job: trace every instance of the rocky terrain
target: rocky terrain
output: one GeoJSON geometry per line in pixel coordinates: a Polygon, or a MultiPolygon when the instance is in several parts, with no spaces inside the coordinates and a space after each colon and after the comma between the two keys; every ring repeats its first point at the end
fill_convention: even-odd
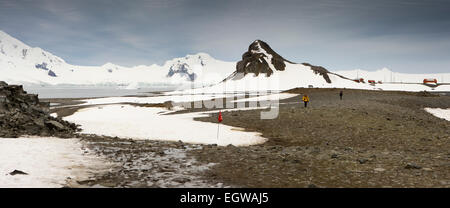
{"type": "Polygon", "coordinates": [[[204,145],[190,144],[179,142],[156,141],[146,140],[138,140],[92,135],[80,135],[85,147],[96,154],[116,165],[106,174],[100,174],[85,181],[75,181],[71,184],[68,184],[69,187],[113,187],[146,188],[203,187],[215,187],[217,188],[226,187],[222,182],[203,177],[204,171],[215,165],[212,163],[198,162],[195,157],[187,155],[189,151],[204,148],[204,145]]]}
{"type": "MultiPolygon", "coordinates": [[[[142,141],[83,135],[88,148],[119,165],[112,171],[88,181],[79,181],[80,186],[109,187],[450,187],[450,122],[437,118],[423,110],[424,107],[450,108],[450,97],[427,93],[393,92],[354,90],[344,90],[344,100],[339,100],[339,89],[294,89],[287,92],[299,94],[298,96],[281,101],[279,117],[273,120],[260,120],[260,110],[222,112],[224,124],[244,128],[249,131],[261,132],[269,140],[265,144],[244,147],[189,144],[178,142],[142,141]],[[299,101],[302,94],[309,94],[311,102],[306,110],[299,101]]],[[[213,114],[209,117],[195,119],[207,122],[217,122],[217,115],[213,114]]]]}
{"type": "MultiPolygon", "coordinates": [[[[0,81],[0,138],[13,138],[34,135],[47,137],[52,136],[62,138],[77,138],[82,142],[84,153],[91,152],[100,158],[104,158],[111,164],[110,171],[100,173],[84,181],[68,180],[66,187],[223,187],[223,184],[201,178],[202,172],[214,164],[204,163],[199,163],[195,158],[186,156],[186,152],[196,149],[201,148],[201,145],[192,145],[179,142],[137,141],[131,139],[115,138],[97,135],[79,134],[76,125],[65,121],[60,118],[71,114],[81,108],[72,108],[62,107],[57,110],[51,110],[48,102],[40,102],[37,95],[26,93],[20,85],[9,85],[0,81]],[[58,114],[58,119],[48,114],[53,111],[58,114]]],[[[67,104],[76,104],[81,102],[68,99],[56,99],[51,101],[67,104]]],[[[10,175],[20,174],[20,169],[10,173],[10,175]]],[[[161,105],[149,105],[142,104],[143,107],[153,107],[161,105]]]]}
{"type": "Polygon", "coordinates": [[[31,94],[27,94],[20,85],[8,85],[7,83],[0,81],[0,137],[17,137],[21,135],[55,136],[60,137],[68,137],[73,135],[77,129],[76,125],[53,117],[49,115],[49,103],[40,102],[37,95],[31,94]]]}
{"type": "MultiPolygon", "coordinates": [[[[269,140],[264,144],[244,147],[189,144],[178,142],[170,142],[126,139],[93,135],[75,134],[84,143],[86,148],[116,165],[108,173],[95,176],[89,180],[74,182],[67,187],[446,187],[450,187],[450,122],[436,117],[423,110],[424,107],[441,108],[450,108],[450,97],[426,93],[372,91],[341,89],[310,89],[302,88],[287,91],[299,96],[280,101],[278,118],[271,120],[260,120],[260,110],[222,112],[223,124],[243,128],[248,131],[259,131],[269,140]],[[305,109],[300,101],[302,94],[308,94],[311,102],[305,109]],[[344,92],[343,101],[339,100],[340,90],[344,92]]],[[[49,100],[61,104],[52,110],[60,116],[69,115],[81,108],[67,109],[63,104],[75,104],[77,100],[49,100]]],[[[217,122],[217,115],[212,113],[211,117],[196,118],[196,120],[207,122],[217,122]]],[[[155,107],[152,105],[141,107],[155,107]]]]}
{"type": "MultiPolygon", "coordinates": [[[[226,184],[241,187],[450,187],[450,122],[436,117],[424,111],[423,107],[450,108],[450,97],[433,95],[429,93],[389,92],[378,91],[344,90],[344,100],[339,100],[339,89],[292,89],[290,93],[299,93],[299,96],[284,100],[280,104],[280,115],[274,120],[259,120],[260,110],[254,110],[222,113],[224,124],[244,128],[249,131],[261,132],[269,141],[261,145],[246,147],[229,146],[225,147],[208,146],[190,152],[200,161],[218,164],[207,171],[206,178],[222,181],[226,184]],[[311,100],[308,108],[304,108],[300,100],[302,94],[308,94],[311,100]]],[[[211,117],[199,118],[197,120],[209,122],[217,122],[216,114],[211,117]]]]}

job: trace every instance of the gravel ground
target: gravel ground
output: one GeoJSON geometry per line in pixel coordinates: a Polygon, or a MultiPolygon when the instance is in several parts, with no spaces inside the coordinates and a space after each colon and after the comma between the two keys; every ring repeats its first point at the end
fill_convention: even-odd
{"type": "Polygon", "coordinates": [[[209,163],[200,163],[193,157],[187,157],[186,152],[194,150],[204,148],[200,145],[196,145],[179,142],[172,142],[141,140],[124,139],[92,135],[81,134],[80,137],[86,148],[95,154],[110,161],[114,164],[108,173],[103,173],[84,181],[77,181],[69,185],[69,187],[92,187],[96,188],[111,187],[146,188],[144,187],[157,188],[194,187],[204,187],[219,188],[224,187],[223,183],[215,182],[205,179],[203,172],[215,164],[209,163]]]}
{"type": "MultiPolygon", "coordinates": [[[[279,118],[272,120],[259,120],[260,110],[229,112],[223,112],[223,124],[244,128],[249,131],[260,131],[269,141],[262,145],[247,147],[210,147],[189,152],[200,161],[218,164],[206,172],[207,178],[222,181],[226,184],[241,187],[450,187],[450,122],[435,117],[424,111],[422,107],[450,108],[450,96],[437,96],[425,93],[385,92],[378,91],[344,90],[344,100],[339,100],[339,89],[296,89],[289,92],[309,95],[311,101],[307,109],[299,101],[302,95],[281,101],[279,118]]],[[[217,115],[207,118],[198,118],[197,120],[209,122],[217,122],[217,115]]]]}

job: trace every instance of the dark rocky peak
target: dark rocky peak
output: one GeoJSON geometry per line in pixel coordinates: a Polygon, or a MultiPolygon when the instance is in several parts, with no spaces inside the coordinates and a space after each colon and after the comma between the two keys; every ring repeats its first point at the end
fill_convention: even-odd
{"type": "Polygon", "coordinates": [[[293,63],[286,60],[281,56],[274,51],[266,42],[259,40],[255,40],[249,47],[247,52],[242,55],[242,60],[237,63],[236,68],[236,72],[245,74],[254,73],[257,77],[261,72],[269,76],[274,73],[274,71],[285,71],[285,62],[293,63]]]}
{"type": "MultiPolygon", "coordinates": [[[[243,78],[247,73],[253,73],[256,77],[261,73],[265,74],[268,77],[272,75],[275,71],[284,71],[286,66],[286,62],[292,64],[297,64],[285,59],[273,50],[266,42],[259,40],[255,40],[249,47],[247,51],[242,55],[242,60],[236,64],[236,71],[222,81],[233,80],[238,80],[243,78]]],[[[317,66],[307,63],[302,63],[302,65],[309,67],[315,74],[319,74],[324,78],[327,83],[331,83],[330,74],[335,75],[341,78],[351,80],[347,78],[338,74],[333,73],[321,66],[317,66]]]]}

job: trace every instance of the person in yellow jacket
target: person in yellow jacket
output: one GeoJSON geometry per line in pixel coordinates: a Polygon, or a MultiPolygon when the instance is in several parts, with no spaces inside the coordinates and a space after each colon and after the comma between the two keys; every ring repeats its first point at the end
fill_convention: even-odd
{"type": "Polygon", "coordinates": [[[304,94],[302,98],[302,99],[304,103],[305,108],[306,108],[309,101],[309,99],[308,95],[304,94]]]}

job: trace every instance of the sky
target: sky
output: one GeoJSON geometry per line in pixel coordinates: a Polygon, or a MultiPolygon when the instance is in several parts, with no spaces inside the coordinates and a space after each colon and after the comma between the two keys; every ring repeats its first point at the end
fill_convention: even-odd
{"type": "Polygon", "coordinates": [[[173,58],[204,52],[219,60],[230,61],[238,61],[254,40],[260,39],[266,42],[283,57],[291,61],[301,63],[305,62],[323,66],[331,71],[361,69],[372,71],[386,67],[394,71],[409,73],[429,73],[450,72],[450,0],[367,0],[226,0],[78,0],[0,0],[0,29],[14,37],[33,47],[39,47],[60,57],[70,64],[83,65],[102,65],[108,62],[125,66],[160,64],[173,58]]]}

